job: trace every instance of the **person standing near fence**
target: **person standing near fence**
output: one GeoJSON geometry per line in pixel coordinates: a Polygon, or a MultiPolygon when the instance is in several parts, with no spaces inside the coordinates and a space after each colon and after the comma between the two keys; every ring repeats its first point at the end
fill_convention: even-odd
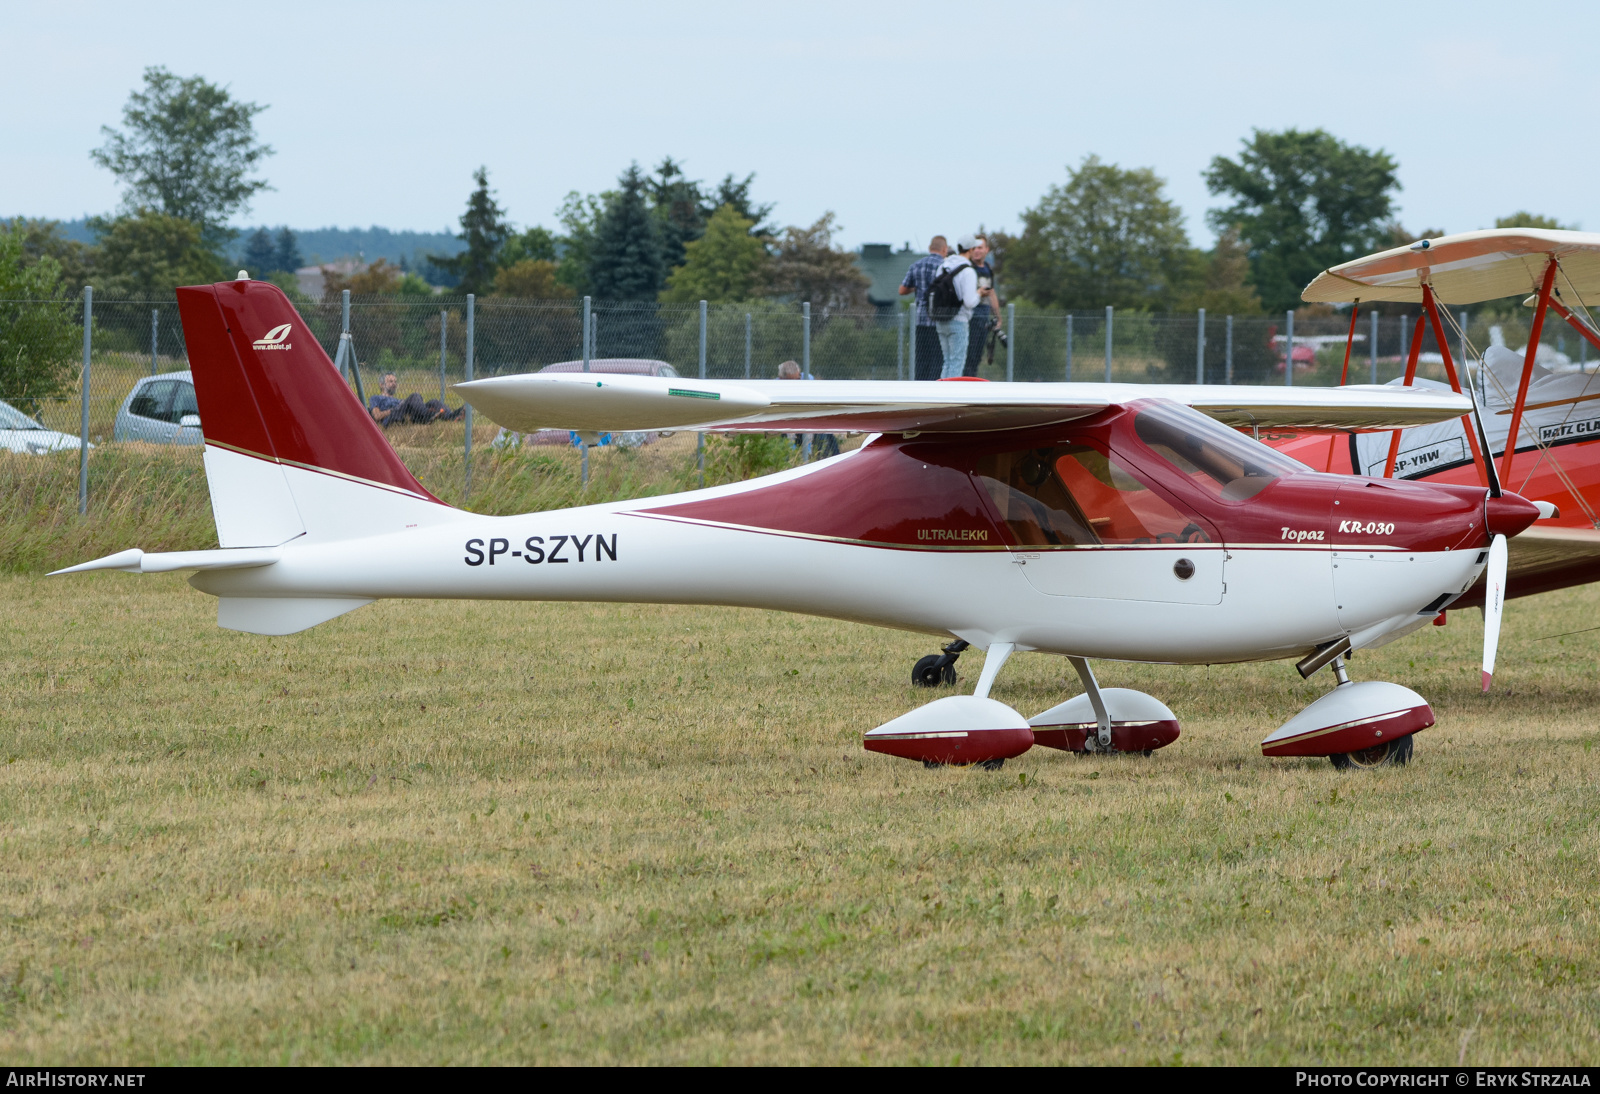
{"type": "MultiPolygon", "coordinates": [[[[943,359],[940,380],[962,377],[966,365],[970,325],[973,312],[981,299],[978,292],[976,272],[966,254],[959,253],[945,258],[928,292],[928,304],[935,321],[943,359]]],[[[963,237],[962,243],[969,242],[973,237],[963,237]]]]}
{"type": "Polygon", "coordinates": [[[915,317],[913,346],[914,380],[933,380],[939,378],[942,365],[942,356],[934,321],[928,308],[927,294],[949,250],[946,238],[938,234],[930,241],[928,254],[911,265],[899,289],[899,295],[914,294],[915,317]]]}
{"type": "MultiPolygon", "coordinates": [[[[793,360],[782,362],[778,367],[778,379],[785,380],[815,379],[814,377],[802,373],[801,366],[793,360]]],[[[828,433],[815,435],[821,449],[822,459],[840,454],[840,447],[836,435],[828,433]]],[[[796,446],[803,446],[805,434],[793,434],[792,438],[796,446]]]]}
{"type": "Polygon", "coordinates": [[[996,332],[1003,332],[1002,312],[994,286],[994,273],[987,261],[990,250],[989,242],[984,235],[971,235],[957,242],[971,263],[976,276],[980,302],[974,309],[969,324],[968,347],[962,376],[976,377],[990,336],[991,325],[996,332]]]}

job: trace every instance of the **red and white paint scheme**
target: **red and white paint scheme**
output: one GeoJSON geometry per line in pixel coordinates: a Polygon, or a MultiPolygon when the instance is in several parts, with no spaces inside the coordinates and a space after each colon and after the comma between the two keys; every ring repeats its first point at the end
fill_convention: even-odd
{"type": "MultiPolygon", "coordinates": [[[[1501,601],[1600,580],[1600,409],[1600,334],[1585,302],[1600,293],[1600,234],[1519,228],[1477,231],[1424,240],[1347,262],[1320,274],[1302,294],[1311,303],[1352,303],[1345,355],[1346,377],[1362,308],[1387,301],[1422,305],[1407,348],[1404,375],[1392,385],[1468,393],[1478,406],[1474,415],[1401,430],[1368,432],[1268,431],[1262,440],[1318,470],[1369,477],[1505,488],[1533,501],[1542,510],[1539,524],[1508,540],[1506,565],[1491,569],[1455,606],[1484,606],[1487,625],[1498,633],[1501,601]],[[1527,344],[1518,351],[1498,342],[1473,348],[1451,307],[1524,294],[1532,312],[1527,344]],[[1564,322],[1597,353],[1589,364],[1574,362],[1540,341],[1547,322],[1564,322]],[[1431,334],[1447,383],[1416,377],[1426,335],[1431,334]]],[[[1492,653],[1482,666],[1485,691],[1494,667],[1492,653]]]]}
{"type": "MultiPolygon", "coordinates": [[[[948,664],[970,644],[986,654],[974,695],[945,697],[867,734],[867,748],[935,763],[1001,762],[1035,742],[1069,750],[1152,750],[1178,737],[1178,719],[1154,697],[1096,685],[1091,658],[1196,664],[1298,657],[1305,674],[1330,663],[1343,681],[1342,655],[1424,626],[1483,572],[1492,537],[1515,534],[1539,515],[1532,504],[1471,486],[1359,480],[1315,472],[1228,427],[1253,420],[1267,426],[1371,429],[1442,421],[1462,414],[1468,400],[1452,392],[960,383],[732,382],[572,373],[499,377],[456,386],[479,409],[509,429],[859,431],[873,434],[853,453],[743,483],[669,496],[507,517],[476,516],[438,502],[411,476],[276,286],[241,280],[177,291],[206,440],[205,463],[221,550],[170,554],[121,553],[60,572],[196,570],[190,584],[219,598],[219,626],[262,634],[292,634],[384,597],[651,602],[745,606],[831,617],[943,636],[948,664]],[[1085,694],[1030,719],[988,697],[997,672],[1014,651],[1054,652],[1071,658],[1085,694]]],[[[1343,755],[1366,740],[1295,732],[1297,754],[1343,755]]],[[[1374,705],[1356,691],[1331,715],[1342,721],[1394,713],[1394,690],[1374,705]]],[[[1406,735],[1433,721],[1424,700],[1406,691],[1409,712],[1406,735]]]]}

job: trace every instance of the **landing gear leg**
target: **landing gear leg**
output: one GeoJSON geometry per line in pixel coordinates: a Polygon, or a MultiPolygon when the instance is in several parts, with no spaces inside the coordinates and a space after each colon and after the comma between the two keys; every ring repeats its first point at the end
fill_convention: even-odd
{"type": "Polygon", "coordinates": [[[955,665],[962,652],[969,648],[969,642],[958,639],[942,647],[942,654],[925,656],[916,663],[912,672],[912,685],[918,687],[933,688],[941,685],[954,686],[957,681],[955,665]]]}
{"type": "Polygon", "coordinates": [[[1331,664],[1331,670],[1336,680],[1336,687],[1348,686],[1351,682],[1346,669],[1344,656],[1340,655],[1334,658],[1331,664]]]}
{"type": "Polygon", "coordinates": [[[973,695],[979,698],[987,698],[992,685],[1000,670],[1015,648],[1013,643],[994,643],[987,649],[983,669],[973,695]]]}
{"type": "Polygon", "coordinates": [[[1097,732],[1094,738],[1085,738],[1086,750],[1093,751],[1105,751],[1110,749],[1112,738],[1110,717],[1098,684],[1086,658],[1069,657],[1068,660],[1078,674],[1088,696],[1097,720],[1097,732]]]}

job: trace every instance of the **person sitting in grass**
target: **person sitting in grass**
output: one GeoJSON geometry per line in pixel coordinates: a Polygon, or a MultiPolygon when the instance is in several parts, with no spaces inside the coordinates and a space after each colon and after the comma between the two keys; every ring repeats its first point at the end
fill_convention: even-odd
{"type": "Polygon", "coordinates": [[[459,419],[464,412],[464,407],[453,411],[440,400],[424,400],[420,394],[413,392],[402,400],[395,395],[398,381],[396,374],[391,372],[384,375],[380,384],[380,392],[369,399],[369,412],[374,420],[385,427],[399,423],[412,423],[425,424],[459,419]]]}

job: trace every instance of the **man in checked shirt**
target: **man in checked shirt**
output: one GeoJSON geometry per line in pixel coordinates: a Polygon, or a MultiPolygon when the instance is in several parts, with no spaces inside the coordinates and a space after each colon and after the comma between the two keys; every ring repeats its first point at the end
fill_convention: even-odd
{"type": "Polygon", "coordinates": [[[934,320],[927,306],[927,294],[949,250],[946,238],[938,234],[930,241],[928,254],[911,265],[898,291],[901,296],[915,293],[915,315],[913,356],[914,366],[914,378],[918,380],[938,380],[943,366],[943,357],[934,320]]]}

